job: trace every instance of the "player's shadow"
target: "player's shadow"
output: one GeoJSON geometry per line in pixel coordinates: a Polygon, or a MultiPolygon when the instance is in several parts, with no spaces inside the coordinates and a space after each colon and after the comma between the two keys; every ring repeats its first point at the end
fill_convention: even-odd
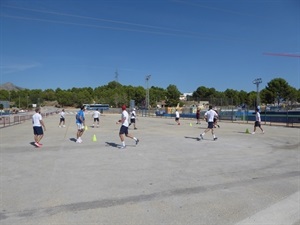
{"type": "Polygon", "coordinates": [[[68,140],[75,142],[78,140],[75,138],[71,138],[68,140]]]}
{"type": "Polygon", "coordinates": [[[193,137],[185,136],[185,138],[189,139],[193,139],[198,141],[199,139],[199,137],[193,137]]]}
{"type": "Polygon", "coordinates": [[[107,146],[118,148],[120,146],[118,144],[111,142],[104,142],[106,143],[106,147],[107,146]]]}
{"type": "Polygon", "coordinates": [[[37,147],[35,144],[35,142],[30,142],[31,145],[35,147],[37,147]]]}

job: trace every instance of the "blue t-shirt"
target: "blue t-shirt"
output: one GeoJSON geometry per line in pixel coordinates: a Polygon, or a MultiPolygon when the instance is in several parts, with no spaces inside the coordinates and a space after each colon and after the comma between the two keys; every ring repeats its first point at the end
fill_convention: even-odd
{"type": "Polygon", "coordinates": [[[85,119],[84,111],[82,110],[78,111],[78,113],[76,115],[76,123],[83,123],[83,122],[85,119]]]}

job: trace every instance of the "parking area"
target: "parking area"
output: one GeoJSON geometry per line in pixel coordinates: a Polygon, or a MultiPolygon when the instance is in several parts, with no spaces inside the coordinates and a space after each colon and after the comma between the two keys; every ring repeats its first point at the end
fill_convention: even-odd
{"type": "Polygon", "coordinates": [[[116,114],[106,114],[100,117],[100,128],[92,128],[92,114],[86,114],[88,128],[83,135],[81,144],[75,143],[76,128],[74,111],[68,110],[66,118],[66,128],[58,128],[59,115],[53,115],[43,118],[47,129],[42,140],[43,147],[39,148],[34,147],[31,120],[1,129],[1,202],[0,225],[17,225],[21,224],[40,225],[48,224],[71,225],[157,225],[222,225],[237,224],[300,225],[300,129],[277,126],[264,126],[265,134],[258,132],[254,135],[250,134],[253,129],[253,124],[243,124],[227,122],[219,122],[220,128],[214,129],[219,140],[213,141],[211,134],[207,133],[201,141],[197,139],[207,126],[204,120],[200,125],[191,119],[181,120],[181,125],[177,125],[173,118],[137,117],[137,130],[129,129],[130,133],[140,139],[138,146],[132,139],[126,138],[127,149],[123,150],[119,149],[120,141],[118,134],[120,125],[115,123],[121,116],[116,114]]]}

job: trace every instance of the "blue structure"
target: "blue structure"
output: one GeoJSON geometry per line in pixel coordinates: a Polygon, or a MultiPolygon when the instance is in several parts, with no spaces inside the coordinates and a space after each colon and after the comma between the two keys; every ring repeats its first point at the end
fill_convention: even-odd
{"type": "Polygon", "coordinates": [[[8,101],[0,101],[0,106],[2,104],[4,109],[6,109],[10,108],[10,102],[8,101]]]}
{"type": "MultiPolygon", "coordinates": [[[[273,111],[267,111],[263,112],[260,112],[261,116],[261,121],[264,122],[269,122],[284,123],[289,124],[296,123],[300,123],[300,111],[281,111],[277,112],[273,111]]],[[[217,113],[219,113],[219,118],[220,120],[241,121],[255,121],[255,111],[253,110],[241,110],[233,109],[231,110],[221,110],[217,113]]],[[[196,118],[196,117],[195,113],[183,113],[179,115],[182,118],[196,118]]],[[[169,117],[175,117],[175,114],[171,114],[156,112],[156,116],[169,117]]],[[[201,116],[203,119],[203,114],[204,112],[202,111],[201,116]]]]}

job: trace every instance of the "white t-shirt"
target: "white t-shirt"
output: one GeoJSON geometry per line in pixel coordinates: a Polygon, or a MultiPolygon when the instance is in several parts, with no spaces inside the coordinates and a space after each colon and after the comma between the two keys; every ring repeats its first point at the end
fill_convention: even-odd
{"type": "Polygon", "coordinates": [[[256,121],[261,122],[261,117],[259,112],[256,112],[256,121]]]}
{"type": "Polygon", "coordinates": [[[207,116],[207,121],[210,122],[214,122],[214,118],[219,116],[218,115],[213,109],[211,109],[205,113],[206,118],[207,116]]]}
{"type": "Polygon", "coordinates": [[[179,116],[179,112],[177,111],[175,112],[176,118],[177,118],[181,117],[179,116]]]}
{"type": "Polygon", "coordinates": [[[128,113],[125,109],[124,111],[123,109],[121,119],[125,118],[125,119],[122,125],[128,127],[129,126],[128,117],[129,119],[128,113]]]}
{"type": "Polygon", "coordinates": [[[101,113],[98,111],[94,111],[92,116],[94,117],[92,118],[99,118],[99,117],[101,113]]]}
{"type": "Polygon", "coordinates": [[[33,126],[36,126],[41,127],[41,123],[40,122],[42,119],[42,117],[40,113],[36,113],[32,116],[32,120],[33,126]]]}
{"type": "Polygon", "coordinates": [[[65,112],[63,111],[61,112],[60,113],[60,117],[63,118],[65,117],[65,112]]]}
{"type": "Polygon", "coordinates": [[[131,118],[134,119],[136,118],[136,113],[134,109],[131,113],[131,118]]]}

